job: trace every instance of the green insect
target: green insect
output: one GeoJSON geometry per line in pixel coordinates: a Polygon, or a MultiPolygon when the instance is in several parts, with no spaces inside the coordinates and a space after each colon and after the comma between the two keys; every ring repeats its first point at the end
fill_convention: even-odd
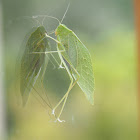
{"type": "Polygon", "coordinates": [[[23,102],[24,106],[25,105],[28,99],[30,93],[35,83],[41,72],[41,70],[43,67],[45,60],[45,54],[37,54],[35,55],[30,53],[37,52],[42,52],[49,51],[49,46],[47,38],[46,38],[41,41],[42,36],[44,39],[44,33],[46,32],[44,28],[45,27],[39,26],[41,27],[35,28],[37,29],[33,32],[32,33],[27,41],[24,53],[21,60],[20,75],[20,91],[22,96],[23,102]]]}
{"type": "MultiPolygon", "coordinates": [[[[80,40],[73,31],[68,28],[63,24],[61,24],[66,13],[68,9],[68,7],[61,21],[55,31],[55,36],[56,34],[57,39],[55,39],[48,35],[44,28],[42,27],[38,27],[36,31],[37,35],[39,33],[38,37],[37,36],[34,38],[39,38],[35,42],[36,42],[32,50],[31,47],[33,45],[28,45],[28,42],[27,44],[27,49],[25,54],[23,57],[21,68],[21,74],[22,72],[22,67],[24,67],[26,63],[28,64],[27,71],[25,78],[21,80],[21,84],[24,85],[29,89],[33,88],[27,85],[31,85],[29,84],[34,85],[36,79],[45,60],[44,61],[45,54],[52,53],[58,53],[59,57],[61,61],[60,68],[65,68],[69,76],[71,81],[68,89],[66,93],[56,106],[52,109],[52,114],[56,116],[55,111],[62,102],[63,102],[63,104],[59,114],[56,118],[56,121],[62,122],[65,120],[60,120],[60,118],[70,91],[76,83],[77,83],[82,90],[85,94],[88,100],[93,105],[93,101],[94,83],[93,70],[91,58],[89,52],[82,42],[80,40]],[[49,38],[53,40],[57,43],[57,51],[50,51],[50,49],[48,43],[47,38],[49,38]],[[28,58],[26,58],[27,56],[26,55],[29,51],[28,55],[31,54],[27,57],[30,57],[31,61],[28,62],[28,58]],[[38,32],[39,29],[42,29],[41,33],[40,31],[38,32]],[[30,64],[34,61],[33,65],[30,64]],[[27,77],[29,79],[24,79],[27,77]],[[28,49],[29,46],[30,49],[28,49]]],[[[25,94],[24,88],[25,89],[26,89],[24,86],[22,89],[21,87],[21,92],[25,97],[25,101],[26,101],[30,91],[29,91],[25,94]]],[[[35,41],[31,41],[34,37],[32,35],[28,40],[31,44],[35,41]]],[[[47,16],[44,17],[48,17],[56,19],[55,17],[47,16]]]]}
{"type": "MultiPolygon", "coordinates": [[[[44,27],[43,26],[36,27],[34,27],[33,30],[34,30],[30,35],[27,41],[24,52],[21,59],[20,70],[20,91],[22,96],[23,104],[24,105],[25,105],[29,97],[29,94],[33,88],[42,99],[41,94],[38,93],[34,87],[34,86],[36,82],[39,77],[42,78],[39,80],[43,81],[43,79],[49,58],[49,54],[55,53],[55,51],[50,51],[50,46],[48,42],[48,40],[45,35],[46,33],[46,31],[44,27]],[[33,53],[35,52],[36,54],[33,53]]],[[[51,105],[46,102],[45,103],[51,108],[51,105]]],[[[44,99],[43,101],[45,101],[44,99]]]]}
{"type": "Polygon", "coordinates": [[[62,99],[54,109],[53,111],[55,111],[55,110],[62,101],[63,99],[64,101],[64,103],[60,113],[58,117],[60,117],[62,111],[66,101],[69,93],[73,86],[77,83],[85,94],[90,103],[93,104],[93,100],[94,84],[93,71],[91,59],[90,55],[87,49],[84,45],[79,39],[74,32],[61,23],[57,28],[55,32],[57,39],[60,43],[58,43],[57,49],[60,50],[64,49],[66,51],[64,52],[58,52],[60,58],[64,66],[67,71],[71,81],[70,85],[67,92],[62,99]]]}

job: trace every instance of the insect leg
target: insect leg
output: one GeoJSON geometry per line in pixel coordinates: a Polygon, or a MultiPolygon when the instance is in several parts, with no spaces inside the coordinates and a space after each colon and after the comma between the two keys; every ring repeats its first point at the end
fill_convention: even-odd
{"type": "MultiPolygon", "coordinates": [[[[62,63],[60,64],[63,64],[68,73],[68,74],[70,78],[71,82],[69,86],[68,91],[66,93],[59,102],[54,108],[52,112],[52,114],[56,115],[55,114],[55,111],[57,108],[62,102],[64,99],[64,102],[61,109],[59,114],[56,120],[57,121],[63,122],[59,119],[59,118],[62,113],[63,110],[67,99],[69,93],[72,88],[77,82],[78,81],[80,76],[79,75],[77,71],[73,66],[71,63],[71,61],[70,63],[68,59],[68,62],[69,64],[74,71],[77,75],[77,78],[74,82],[73,84],[73,77],[70,71],[69,70],[69,69],[66,64],[64,60],[60,51],[58,53],[62,63]]],[[[64,48],[63,44],[60,43],[61,47],[64,48]]],[[[58,46],[57,45],[57,50],[59,50],[58,46]]]]}
{"type": "MultiPolygon", "coordinates": [[[[42,38],[41,39],[38,43],[42,42],[41,41],[47,37],[55,41],[56,43],[61,44],[59,41],[53,38],[46,33],[44,37],[42,38]]],[[[59,66],[59,68],[64,68],[62,65],[62,60],[60,64],[58,64],[58,63],[54,56],[51,54],[51,55],[59,66]]],[[[54,53],[59,51],[51,51],[49,52],[44,52],[47,53],[54,53]]],[[[63,50],[59,50],[60,52],[64,52],[65,50],[64,46],[62,49],[63,50]]],[[[36,52],[35,51],[35,53],[36,53],[36,52]]]]}
{"type": "MultiPolygon", "coordinates": [[[[59,121],[59,122],[64,122],[64,120],[61,120],[59,118],[62,113],[62,111],[63,111],[67,98],[70,91],[73,86],[72,86],[73,85],[73,78],[65,62],[64,61],[60,52],[58,52],[59,56],[64,66],[65,66],[66,70],[67,70],[68,74],[69,75],[71,82],[69,87],[68,90],[64,96],[63,97],[59,102],[54,108],[52,112],[52,114],[54,114],[55,115],[55,111],[56,109],[61,103],[64,100],[64,102],[60,111],[60,112],[57,118],[56,121],[59,121]],[[64,99],[65,99],[65,100],[64,99]]],[[[57,47],[57,50],[58,50],[58,47],[57,47]]]]}
{"type": "MultiPolygon", "coordinates": [[[[69,69],[67,69],[69,67],[66,66],[67,67],[66,69],[68,73],[70,77],[71,82],[67,92],[60,101],[57,105],[53,110],[53,114],[55,114],[55,110],[60,104],[64,99],[64,102],[61,109],[59,114],[56,120],[56,121],[63,122],[64,122],[64,120],[60,120],[59,118],[61,115],[65,105],[67,99],[70,91],[74,86],[76,84],[80,77],[76,69],[74,67],[74,70],[76,73],[78,77],[74,82],[73,84],[73,78],[71,74],[70,73],[69,69]]],[[[65,66],[65,64],[63,65],[65,66]]]]}
{"type": "Polygon", "coordinates": [[[50,35],[52,34],[55,33],[55,30],[51,31],[47,34],[50,35]]]}
{"type": "MultiPolygon", "coordinates": [[[[62,47],[62,45],[61,42],[60,42],[57,40],[46,34],[47,37],[55,41],[56,43],[61,44],[62,47]]],[[[62,66],[63,62],[62,64],[62,60],[59,66],[59,68],[66,68],[62,66]]],[[[63,46],[62,48],[62,52],[66,50],[65,49],[63,46]]],[[[59,52],[61,51],[60,49],[59,52]]]]}
{"type": "MultiPolygon", "coordinates": [[[[49,60],[52,64],[55,70],[56,67],[52,60],[48,57],[49,60]]],[[[53,57],[52,53],[51,56],[53,57]]],[[[54,59],[55,59],[55,58],[54,57],[54,59]]]]}
{"type": "MultiPolygon", "coordinates": [[[[63,48],[62,46],[62,50],[53,51],[43,52],[35,52],[31,53],[31,54],[35,53],[33,54],[40,53],[46,53],[44,54],[50,53],[52,55],[51,53],[62,52],[66,51],[65,50],[64,46],[63,48]]],[[[61,44],[59,41],[46,34],[45,35],[38,43],[39,43],[44,39],[47,37],[55,41],[56,43],[61,44]]],[[[63,62],[62,64],[62,60],[60,64],[59,63],[59,68],[66,68],[62,66],[63,62]]],[[[58,65],[58,63],[54,57],[52,56],[57,63],[58,65]]]]}
{"type": "Polygon", "coordinates": [[[61,44],[59,41],[50,36],[46,33],[45,36],[55,41],[56,43],[61,44]]]}

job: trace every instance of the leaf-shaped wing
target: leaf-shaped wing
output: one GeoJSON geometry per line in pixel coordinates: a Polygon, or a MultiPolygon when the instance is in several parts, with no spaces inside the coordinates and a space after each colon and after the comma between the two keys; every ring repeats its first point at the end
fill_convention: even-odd
{"type": "Polygon", "coordinates": [[[33,54],[33,52],[44,52],[48,50],[49,48],[48,42],[46,38],[44,38],[44,35],[45,31],[44,27],[40,26],[31,34],[26,44],[26,47],[23,55],[21,60],[20,75],[20,90],[22,97],[24,106],[26,104],[27,100],[32,89],[37,79],[40,74],[40,72],[45,61],[45,54],[41,53],[33,54]]]}
{"type": "MultiPolygon", "coordinates": [[[[91,58],[89,53],[87,49],[81,42],[80,40],[79,42],[79,38],[78,40],[76,36],[75,38],[75,45],[77,49],[77,64],[76,69],[78,72],[80,76],[79,80],[77,82],[80,87],[85,94],[87,98],[90,102],[92,105],[93,103],[93,98],[94,86],[94,82],[93,71],[91,58]]],[[[77,76],[74,72],[73,74],[75,79],[77,79],[77,76]]]]}
{"type": "Polygon", "coordinates": [[[64,59],[68,62],[67,66],[69,67],[71,66],[72,73],[76,81],[78,78],[78,76],[73,69],[74,68],[76,69],[79,74],[80,77],[78,81],[77,82],[80,87],[85,94],[87,98],[90,102],[92,105],[93,103],[93,99],[94,85],[94,81],[93,72],[92,63],[89,51],[87,49],[84,45],[79,39],[74,32],[66,27],[65,25],[61,24],[56,30],[56,34],[58,39],[61,43],[63,45],[58,44],[59,49],[60,47],[62,48],[64,47],[66,51],[62,53],[61,53],[64,59]]]}

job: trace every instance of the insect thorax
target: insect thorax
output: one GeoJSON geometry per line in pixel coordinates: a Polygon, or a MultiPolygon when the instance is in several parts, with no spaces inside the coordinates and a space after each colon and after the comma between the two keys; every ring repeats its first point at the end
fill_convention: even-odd
{"type": "Polygon", "coordinates": [[[62,36],[60,35],[67,35],[71,32],[73,31],[71,30],[64,25],[65,24],[60,24],[57,28],[55,32],[56,37],[58,35],[62,36]]]}

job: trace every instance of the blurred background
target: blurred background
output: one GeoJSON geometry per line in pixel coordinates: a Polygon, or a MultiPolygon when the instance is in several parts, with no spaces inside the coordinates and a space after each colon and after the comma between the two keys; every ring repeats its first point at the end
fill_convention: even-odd
{"type": "MultiPolygon", "coordinates": [[[[1,56],[3,55],[1,68],[3,77],[2,81],[4,94],[1,90],[0,98],[3,102],[1,106],[3,109],[0,114],[0,121],[2,135],[5,135],[8,140],[52,140],[59,139],[63,140],[67,139],[88,140],[138,140],[138,134],[137,99],[137,95],[136,48],[136,42],[134,21],[133,8],[133,4],[131,0],[49,0],[2,0],[0,3],[0,20],[1,32],[0,36],[2,49],[1,56]],[[31,17],[38,15],[50,15],[56,17],[61,20],[68,5],[70,2],[70,6],[63,23],[64,24],[75,32],[80,39],[86,46],[91,53],[93,65],[95,81],[94,106],[90,105],[81,89],[77,85],[72,89],[61,117],[61,119],[67,120],[65,123],[55,123],[51,121],[50,110],[47,105],[43,106],[41,101],[37,96],[37,100],[33,95],[33,90],[30,96],[27,105],[24,107],[19,103],[21,99],[17,100],[16,95],[19,94],[18,88],[14,88],[19,86],[17,79],[18,76],[15,72],[15,68],[22,49],[20,49],[23,43],[26,43],[26,37],[33,27],[36,27],[40,25],[31,17]]],[[[62,69],[58,69],[58,65],[49,63],[45,74],[44,85],[45,92],[48,96],[52,105],[55,106],[65,93],[69,83],[69,79],[67,73],[62,69]]],[[[46,18],[43,23],[44,26],[47,32],[50,32],[58,26],[58,22],[52,19],[46,18]]],[[[37,90],[41,93],[44,89],[41,87],[37,87],[37,90]]],[[[38,19],[41,24],[42,19],[38,19]]],[[[52,42],[52,46],[56,46],[52,42]]],[[[58,113],[59,109],[55,112],[58,113]]]]}

